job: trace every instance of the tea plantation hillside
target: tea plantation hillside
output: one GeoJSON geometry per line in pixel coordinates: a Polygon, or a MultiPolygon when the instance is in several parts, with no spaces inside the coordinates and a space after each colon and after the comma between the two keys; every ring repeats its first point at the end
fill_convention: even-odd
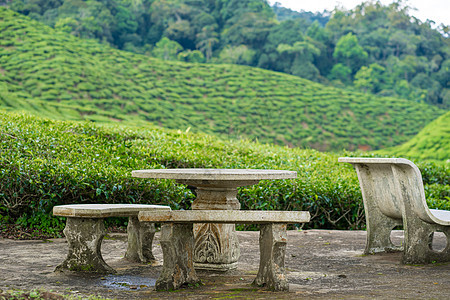
{"type": "Polygon", "coordinates": [[[431,106],[393,98],[385,98],[328,87],[289,75],[248,67],[233,65],[196,64],[155,60],[149,57],[116,50],[91,40],[83,40],[57,31],[4,8],[0,8],[0,106],[9,110],[26,110],[35,114],[57,119],[84,120],[141,124],[147,122],[163,127],[218,135],[222,138],[244,138],[285,145],[315,148],[320,150],[363,149],[377,149],[401,144],[415,135],[428,123],[444,112],[431,106]]]}
{"type": "MultiPolygon", "coordinates": [[[[322,153],[315,150],[303,150],[246,141],[224,141],[212,136],[167,130],[156,127],[136,127],[97,125],[91,122],[58,121],[0,110],[0,224],[15,223],[49,231],[60,230],[63,226],[63,220],[50,216],[53,205],[73,203],[140,203],[169,204],[173,209],[188,208],[194,197],[189,190],[169,180],[144,180],[131,177],[131,170],[149,168],[176,168],[189,167],[284,169],[298,171],[298,180],[263,181],[255,186],[240,188],[238,196],[243,209],[284,210],[309,210],[314,219],[306,226],[310,228],[328,228],[355,229],[364,227],[364,214],[357,176],[351,165],[337,163],[337,155],[322,153]]],[[[429,204],[433,207],[450,209],[449,196],[450,167],[431,164],[418,164],[423,173],[429,204]]]]}
{"type": "Polygon", "coordinates": [[[390,149],[380,150],[381,153],[388,153],[391,155],[400,155],[415,159],[441,161],[445,161],[450,162],[450,112],[448,112],[429,124],[417,135],[409,141],[399,146],[390,149]]]}

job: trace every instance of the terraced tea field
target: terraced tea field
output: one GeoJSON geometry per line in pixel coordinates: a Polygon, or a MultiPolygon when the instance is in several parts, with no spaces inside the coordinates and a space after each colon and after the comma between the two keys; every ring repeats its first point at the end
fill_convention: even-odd
{"type": "Polygon", "coordinates": [[[329,87],[293,76],[244,66],[228,65],[197,64],[157,60],[150,57],[117,50],[90,40],[82,40],[56,30],[0,7],[0,107],[11,111],[24,110],[40,116],[64,120],[89,120],[99,122],[145,125],[149,122],[165,128],[213,134],[226,139],[248,139],[291,146],[330,150],[378,149],[398,145],[410,139],[426,125],[444,112],[436,107],[395,98],[386,98],[329,87]]]}

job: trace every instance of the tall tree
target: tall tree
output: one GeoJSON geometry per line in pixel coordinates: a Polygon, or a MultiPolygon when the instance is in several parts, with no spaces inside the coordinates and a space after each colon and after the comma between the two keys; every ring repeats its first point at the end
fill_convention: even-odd
{"type": "Polygon", "coordinates": [[[355,75],[354,85],[358,88],[365,92],[378,93],[382,88],[384,81],[384,74],[385,68],[376,63],[374,63],[367,66],[362,66],[361,68],[355,75]]]}
{"type": "Polygon", "coordinates": [[[167,38],[168,37],[163,37],[155,46],[153,50],[152,51],[152,55],[155,57],[165,60],[177,60],[177,56],[179,52],[183,50],[182,46],[178,43],[167,38]]]}
{"type": "Polygon", "coordinates": [[[303,41],[295,42],[293,45],[281,44],[278,46],[277,51],[282,54],[286,54],[291,56],[292,58],[290,73],[294,75],[302,77],[313,80],[318,78],[319,72],[317,68],[312,64],[314,57],[319,55],[320,51],[314,44],[307,40],[303,41]]]}
{"type": "Polygon", "coordinates": [[[207,63],[211,59],[213,51],[214,46],[219,43],[218,35],[216,31],[215,30],[215,26],[211,25],[203,27],[201,32],[197,34],[196,39],[197,37],[197,43],[196,45],[198,49],[204,53],[207,63]]]}
{"type": "Polygon", "coordinates": [[[337,43],[334,51],[333,56],[339,62],[344,64],[354,72],[355,72],[368,60],[368,55],[366,51],[359,45],[357,37],[351,33],[346,34],[348,35],[343,36],[339,39],[337,43]]]}

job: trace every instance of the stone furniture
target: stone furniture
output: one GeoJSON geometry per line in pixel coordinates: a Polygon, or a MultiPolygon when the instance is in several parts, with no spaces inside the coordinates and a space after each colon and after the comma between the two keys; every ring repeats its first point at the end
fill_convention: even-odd
{"type": "MultiPolygon", "coordinates": [[[[144,178],[150,178],[173,179],[178,183],[194,187],[197,197],[192,205],[192,210],[240,210],[240,204],[236,197],[237,195],[237,187],[252,185],[256,184],[261,180],[268,180],[296,178],[297,174],[293,171],[275,170],[233,169],[154,169],[150,170],[139,170],[131,172],[133,177],[144,178]]],[[[209,270],[224,271],[235,268],[240,254],[238,241],[235,232],[235,224],[222,224],[202,222],[194,225],[195,246],[193,255],[196,268],[209,270]]]]}
{"type": "MultiPolygon", "coordinates": [[[[184,285],[195,284],[199,282],[193,263],[194,257],[194,244],[193,223],[248,224],[260,224],[260,264],[258,273],[253,285],[262,286],[274,291],[288,291],[288,284],[285,273],[285,254],[287,237],[286,228],[286,223],[300,223],[309,222],[310,218],[309,212],[299,211],[248,211],[226,210],[190,210],[188,211],[150,211],[140,212],[138,217],[141,222],[163,223],[160,240],[164,258],[163,269],[155,285],[156,290],[174,290],[184,285]]],[[[221,247],[217,243],[215,247],[221,247]]]]}
{"type": "Polygon", "coordinates": [[[386,251],[399,251],[403,250],[402,263],[412,264],[450,261],[450,211],[429,209],[426,202],[421,173],[415,164],[408,160],[400,158],[358,158],[340,157],[338,161],[352,164],[355,168],[358,175],[364,203],[367,228],[367,240],[365,253],[369,254],[386,251]],[[390,239],[391,230],[398,225],[403,225],[404,233],[404,247],[395,247],[390,239]],[[447,238],[447,247],[442,251],[436,251],[432,249],[432,239],[435,232],[444,232],[447,238]]]}
{"type": "Polygon", "coordinates": [[[57,206],[53,207],[53,215],[67,218],[66,225],[64,232],[68,242],[69,246],[68,254],[65,260],[58,266],[55,271],[61,271],[65,270],[90,272],[99,273],[115,273],[115,270],[105,263],[101,254],[101,243],[106,233],[104,223],[104,218],[109,217],[129,217],[127,230],[128,236],[128,247],[125,256],[128,260],[145,263],[154,260],[152,252],[152,243],[155,232],[154,224],[147,223],[143,224],[139,223],[137,216],[140,211],[170,211],[170,207],[157,205],[133,204],[74,204],[57,206]]]}

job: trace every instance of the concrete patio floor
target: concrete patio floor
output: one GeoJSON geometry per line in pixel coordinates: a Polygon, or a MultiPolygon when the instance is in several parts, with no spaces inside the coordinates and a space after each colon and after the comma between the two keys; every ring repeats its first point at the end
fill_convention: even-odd
{"type": "MultiPolygon", "coordinates": [[[[251,286],[259,265],[258,232],[238,232],[241,248],[241,256],[237,269],[223,273],[216,273],[205,271],[197,271],[203,285],[196,287],[190,287],[172,292],[155,292],[153,287],[162,267],[162,252],[156,235],[153,250],[158,262],[153,265],[143,265],[129,262],[123,259],[126,248],[126,234],[110,234],[103,242],[102,253],[106,262],[119,272],[114,275],[96,275],[57,273],[52,271],[64,259],[67,249],[66,239],[55,239],[44,241],[33,241],[0,239],[0,290],[20,289],[24,290],[39,289],[78,296],[99,295],[107,298],[126,299],[322,299],[450,299],[450,263],[423,265],[400,265],[400,253],[389,253],[374,255],[363,255],[366,233],[362,231],[308,230],[304,231],[289,231],[285,263],[291,291],[284,293],[275,293],[251,286]]],[[[394,231],[393,236],[394,243],[401,243],[402,231],[394,231]]],[[[445,238],[438,237],[436,247],[445,247],[445,238]]]]}

